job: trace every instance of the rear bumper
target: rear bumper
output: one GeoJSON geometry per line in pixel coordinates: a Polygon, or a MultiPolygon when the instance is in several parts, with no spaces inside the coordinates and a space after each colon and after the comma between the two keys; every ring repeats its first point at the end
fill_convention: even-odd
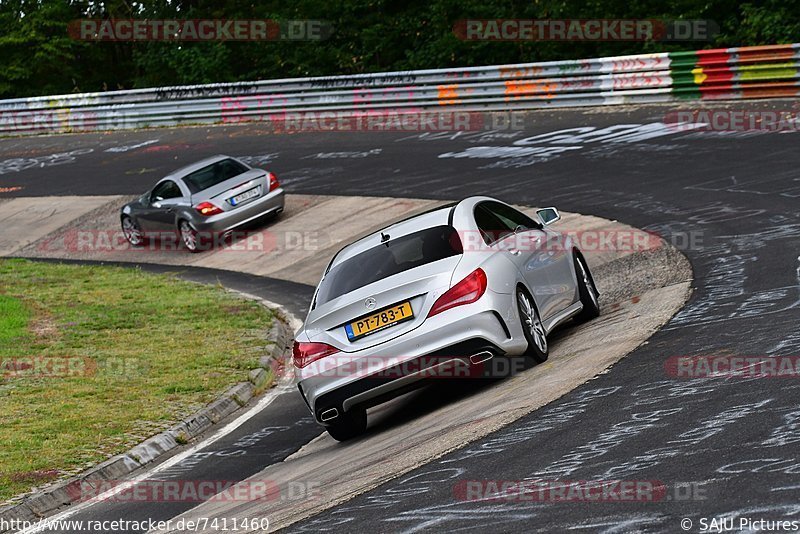
{"type": "MultiPolygon", "coordinates": [[[[401,394],[420,385],[415,383],[428,378],[466,378],[485,375],[485,369],[476,369],[469,357],[487,350],[494,356],[521,354],[528,347],[519,324],[515,302],[511,296],[488,291],[480,301],[463,308],[455,308],[425,320],[422,325],[387,342],[354,352],[340,352],[317,361],[302,369],[296,369],[299,390],[317,421],[322,422],[320,414],[334,407],[341,413],[357,405],[374,405],[401,394]],[[445,365],[436,376],[420,372],[438,365],[445,365]]],[[[508,360],[496,358],[491,362],[499,364],[508,360]]],[[[493,369],[490,376],[505,376],[493,369]]]]}
{"type": "Polygon", "coordinates": [[[307,389],[310,385],[307,381],[299,383],[298,387],[317,421],[322,424],[333,423],[337,416],[355,407],[366,408],[377,405],[440,379],[463,379],[481,376],[485,373],[484,362],[490,358],[505,355],[501,348],[484,339],[476,338],[424,355],[415,357],[385,368],[379,372],[358,378],[337,388],[315,395],[307,389]],[[307,397],[312,394],[313,406],[307,397]],[[329,420],[325,414],[332,415],[329,420]]]}
{"type": "Polygon", "coordinates": [[[191,223],[196,231],[212,233],[227,232],[243,226],[269,214],[277,214],[284,210],[285,194],[281,187],[256,200],[237,208],[211,217],[205,218],[199,215],[192,217],[191,223]]]}

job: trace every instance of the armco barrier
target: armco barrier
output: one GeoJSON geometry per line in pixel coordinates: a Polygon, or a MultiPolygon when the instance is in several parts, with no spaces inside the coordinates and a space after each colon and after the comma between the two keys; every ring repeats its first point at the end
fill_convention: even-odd
{"type": "Polygon", "coordinates": [[[249,121],[278,121],[288,112],[317,112],[372,113],[390,110],[414,112],[443,110],[480,111],[658,102],[686,99],[727,99],[793,97],[800,96],[800,44],[789,44],[522,64],[414,71],[157,88],[15,99],[0,101],[0,135],[10,135],[124,129],[187,124],[235,123],[249,121]]]}

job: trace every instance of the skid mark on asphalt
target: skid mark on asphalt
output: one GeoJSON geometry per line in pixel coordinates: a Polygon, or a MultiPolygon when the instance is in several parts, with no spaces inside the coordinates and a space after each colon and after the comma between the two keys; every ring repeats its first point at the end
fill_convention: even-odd
{"type": "Polygon", "coordinates": [[[91,147],[83,149],[78,149],[67,152],[61,152],[43,156],[19,158],[13,158],[0,161],[0,175],[7,174],[14,172],[21,172],[29,169],[51,167],[75,162],[78,156],[88,154],[94,151],[91,147]]]}
{"type": "Polygon", "coordinates": [[[159,139],[154,139],[131,145],[123,145],[109,148],[104,150],[105,152],[112,153],[122,153],[126,152],[151,145],[159,142],[159,139]]]}

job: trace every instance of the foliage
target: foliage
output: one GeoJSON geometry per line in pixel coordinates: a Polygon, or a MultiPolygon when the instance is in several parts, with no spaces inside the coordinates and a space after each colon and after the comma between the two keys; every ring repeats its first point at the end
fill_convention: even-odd
{"type": "Polygon", "coordinates": [[[646,0],[634,3],[618,0],[309,0],[251,2],[242,0],[165,0],[137,2],[122,0],[0,0],[0,98],[153,86],[339,74],[566,59],[649,52],[795,42],[800,36],[800,0],[756,0],[736,5],[726,0],[674,0],[668,3],[646,0]],[[469,18],[585,19],[590,18],[659,19],[713,19],[721,30],[711,42],[528,42],[462,41],[453,32],[455,21],[469,18]],[[307,19],[328,21],[335,28],[331,37],[322,41],[221,42],[80,42],[67,36],[68,22],[84,18],[191,19],[205,18],[294,20],[307,19]]]}

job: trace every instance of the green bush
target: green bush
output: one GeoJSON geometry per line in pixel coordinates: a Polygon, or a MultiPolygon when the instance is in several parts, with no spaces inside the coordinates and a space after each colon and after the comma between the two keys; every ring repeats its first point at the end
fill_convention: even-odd
{"type": "Polygon", "coordinates": [[[247,2],[240,0],[199,0],[191,2],[90,2],[86,0],[3,0],[0,4],[0,98],[183,84],[233,81],[538,61],[662,51],[795,42],[800,38],[800,0],[766,0],[737,4],[724,0],[674,0],[669,3],[646,0],[635,3],[618,0],[407,0],[314,0],[247,2]],[[657,42],[464,42],[452,32],[455,21],[467,18],[585,18],[713,19],[721,29],[712,42],[661,43],[657,42]],[[278,20],[309,19],[330,21],[335,30],[326,41],[239,42],[109,42],[91,43],[72,40],[67,33],[68,22],[83,18],[191,19],[200,18],[248,19],[262,18],[278,20]]]}

